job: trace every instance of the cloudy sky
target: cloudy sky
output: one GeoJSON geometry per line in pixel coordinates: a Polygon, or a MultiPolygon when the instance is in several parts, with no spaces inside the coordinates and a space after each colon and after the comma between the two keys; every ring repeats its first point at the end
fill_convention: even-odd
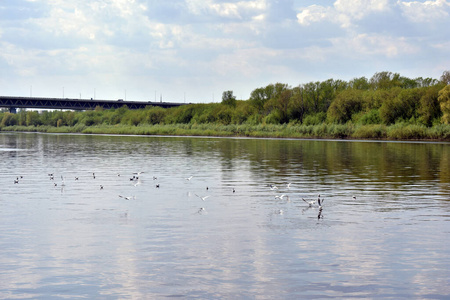
{"type": "Polygon", "coordinates": [[[331,78],[346,80],[363,76],[370,78],[375,72],[384,71],[396,72],[409,78],[424,77],[440,78],[444,70],[450,70],[450,0],[409,1],[385,0],[250,0],[166,0],[0,0],[0,95],[84,98],[142,100],[158,100],[177,102],[220,102],[223,90],[232,90],[238,99],[248,99],[252,90],[277,82],[286,83],[292,86],[331,78]]]}

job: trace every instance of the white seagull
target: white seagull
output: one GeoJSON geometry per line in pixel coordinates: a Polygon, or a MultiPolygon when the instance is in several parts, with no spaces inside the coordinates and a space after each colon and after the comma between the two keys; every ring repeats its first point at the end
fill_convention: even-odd
{"type": "Polygon", "coordinates": [[[316,200],[308,201],[303,198],[301,199],[309,205],[309,207],[312,207],[316,202],[316,200]]]}
{"type": "Polygon", "coordinates": [[[127,200],[135,199],[135,196],[126,196],[118,195],[119,197],[124,199],[127,200]]]}
{"type": "Polygon", "coordinates": [[[186,180],[190,181],[193,177],[194,176],[189,176],[191,177],[186,178],[186,180]]]}
{"type": "Polygon", "coordinates": [[[196,194],[194,195],[198,197],[203,201],[204,201],[209,197],[211,197],[209,195],[205,196],[202,197],[196,194]]]}
{"type": "Polygon", "coordinates": [[[324,199],[321,200],[319,197],[318,202],[320,212],[322,209],[322,205],[324,201],[324,199]]]}
{"type": "Polygon", "coordinates": [[[275,198],[277,198],[281,200],[285,197],[289,200],[289,196],[284,194],[280,195],[276,195],[275,198]]]}
{"type": "Polygon", "coordinates": [[[323,218],[322,213],[323,208],[322,206],[324,199],[321,200],[319,197],[318,202],[319,208],[318,215],[318,219],[323,218]]]}

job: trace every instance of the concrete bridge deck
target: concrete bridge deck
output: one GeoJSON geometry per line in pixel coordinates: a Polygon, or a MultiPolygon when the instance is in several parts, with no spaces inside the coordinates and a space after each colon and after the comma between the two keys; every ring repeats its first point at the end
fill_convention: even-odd
{"type": "Polygon", "coordinates": [[[157,106],[165,108],[169,108],[184,105],[184,103],[158,102],[146,101],[125,101],[121,99],[115,100],[78,99],[68,98],[53,98],[31,97],[0,96],[0,107],[8,108],[11,112],[15,113],[18,108],[47,109],[79,110],[92,110],[99,106],[105,109],[115,108],[116,109],[126,105],[130,109],[142,109],[148,106],[157,106]]]}

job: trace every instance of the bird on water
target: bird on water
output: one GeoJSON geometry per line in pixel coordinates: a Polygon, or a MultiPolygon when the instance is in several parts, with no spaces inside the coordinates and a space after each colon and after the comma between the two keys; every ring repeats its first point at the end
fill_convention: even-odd
{"type": "Polygon", "coordinates": [[[316,202],[316,200],[308,201],[303,198],[301,199],[309,205],[309,207],[312,207],[316,202]]]}

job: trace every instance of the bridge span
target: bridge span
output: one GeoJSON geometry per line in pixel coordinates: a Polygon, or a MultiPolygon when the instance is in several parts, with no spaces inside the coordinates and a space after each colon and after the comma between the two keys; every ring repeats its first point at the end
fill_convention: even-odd
{"type": "Polygon", "coordinates": [[[18,108],[47,109],[78,110],[92,110],[99,106],[105,109],[116,109],[126,105],[130,109],[142,109],[148,106],[157,106],[165,108],[169,108],[184,105],[184,103],[158,102],[146,101],[124,101],[123,99],[113,100],[78,99],[68,98],[53,98],[31,97],[0,96],[0,107],[8,108],[10,112],[15,113],[18,108]]]}

